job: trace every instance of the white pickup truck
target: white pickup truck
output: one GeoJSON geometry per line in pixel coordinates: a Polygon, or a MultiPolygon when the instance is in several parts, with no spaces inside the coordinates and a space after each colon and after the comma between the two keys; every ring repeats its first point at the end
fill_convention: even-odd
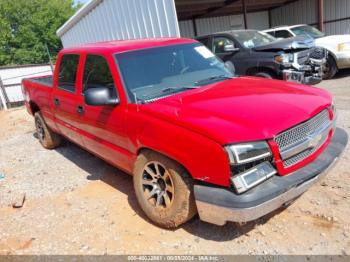
{"type": "Polygon", "coordinates": [[[329,53],[326,65],[325,65],[323,78],[328,79],[332,78],[337,72],[339,69],[350,68],[350,35],[335,35],[327,36],[315,28],[311,26],[303,24],[305,25],[284,26],[280,26],[263,31],[277,38],[286,38],[298,36],[312,37],[315,41],[315,45],[327,49],[329,53]]]}

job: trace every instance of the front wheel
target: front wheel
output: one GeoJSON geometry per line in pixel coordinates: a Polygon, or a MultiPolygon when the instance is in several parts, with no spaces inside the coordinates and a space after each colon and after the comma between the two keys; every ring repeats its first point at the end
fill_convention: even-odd
{"type": "Polygon", "coordinates": [[[332,56],[328,56],[327,60],[324,67],[323,74],[323,79],[325,80],[332,79],[334,77],[338,70],[336,61],[335,60],[332,56]]]}
{"type": "Polygon", "coordinates": [[[185,169],[174,161],[162,155],[152,152],[147,151],[139,155],[135,164],[134,175],[133,179],[135,192],[138,202],[142,209],[150,220],[157,225],[166,228],[175,228],[191,219],[197,213],[195,203],[193,192],[193,183],[191,178],[185,169]]]}
{"type": "Polygon", "coordinates": [[[271,73],[265,72],[258,72],[254,74],[254,76],[264,78],[270,79],[274,79],[274,77],[271,73]]]}

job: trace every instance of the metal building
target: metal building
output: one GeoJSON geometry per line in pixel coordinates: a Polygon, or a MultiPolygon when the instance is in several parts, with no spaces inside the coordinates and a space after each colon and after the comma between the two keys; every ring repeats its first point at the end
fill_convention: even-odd
{"type": "Polygon", "coordinates": [[[10,107],[14,105],[22,103],[23,99],[21,88],[21,83],[23,78],[36,77],[40,76],[51,75],[52,73],[50,65],[44,65],[30,65],[14,66],[10,66],[0,67],[0,108],[5,108],[10,107]]]}
{"type": "Polygon", "coordinates": [[[91,0],[85,5],[56,32],[62,40],[64,47],[85,43],[118,39],[124,39],[158,37],[192,37],[224,30],[249,28],[261,30],[280,25],[289,25],[305,23],[316,26],[328,34],[341,34],[350,33],[350,0],[91,0]]]}
{"type": "Polygon", "coordinates": [[[321,28],[325,33],[330,35],[343,34],[350,34],[350,0],[301,0],[292,2],[288,5],[275,9],[271,11],[271,26],[301,24],[309,24],[321,28]]]}
{"type": "Polygon", "coordinates": [[[60,28],[57,33],[65,47],[87,43],[118,39],[119,40],[158,37],[179,37],[180,35],[174,0],[91,0],[85,5],[60,28]]]}

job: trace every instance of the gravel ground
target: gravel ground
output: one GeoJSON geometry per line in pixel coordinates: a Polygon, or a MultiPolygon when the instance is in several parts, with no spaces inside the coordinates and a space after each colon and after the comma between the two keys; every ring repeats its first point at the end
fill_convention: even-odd
{"type": "MultiPolygon", "coordinates": [[[[348,146],[341,160],[323,181],[314,186],[287,209],[280,210],[258,220],[242,226],[232,223],[219,227],[200,221],[197,217],[177,230],[164,230],[154,226],[147,220],[138,206],[132,188],[132,178],[115,168],[68,142],[56,150],[44,150],[35,137],[33,120],[22,107],[8,112],[0,112],[1,131],[0,136],[0,173],[6,176],[0,182],[0,254],[350,254],[350,248],[350,154],[348,146]],[[11,206],[14,202],[21,202],[25,194],[24,207],[16,209],[11,206]]],[[[338,125],[350,133],[350,70],[339,73],[336,79],[322,82],[319,86],[332,92],[335,96],[339,114],[338,125]]]]}

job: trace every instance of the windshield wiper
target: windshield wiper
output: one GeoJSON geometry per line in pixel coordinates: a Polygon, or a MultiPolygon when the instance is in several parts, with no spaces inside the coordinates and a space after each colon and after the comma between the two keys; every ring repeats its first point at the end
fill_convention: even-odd
{"type": "Polygon", "coordinates": [[[195,85],[199,85],[204,83],[217,81],[229,79],[230,79],[234,78],[226,75],[218,75],[216,76],[212,76],[208,78],[196,81],[195,84],[195,85]]]}
{"type": "Polygon", "coordinates": [[[196,89],[199,87],[197,86],[180,86],[178,87],[167,87],[162,89],[161,92],[164,93],[174,91],[181,90],[192,89],[196,89]]]}

